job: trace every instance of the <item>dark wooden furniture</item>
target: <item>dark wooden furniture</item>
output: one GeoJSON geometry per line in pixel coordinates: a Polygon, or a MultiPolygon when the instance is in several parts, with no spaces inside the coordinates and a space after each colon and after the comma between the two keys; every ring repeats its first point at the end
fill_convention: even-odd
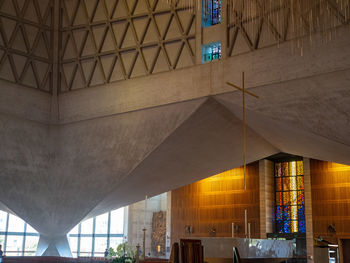
{"type": "Polygon", "coordinates": [[[204,260],[203,247],[201,244],[201,240],[187,239],[181,239],[180,242],[180,253],[181,263],[204,263],[204,260]]]}

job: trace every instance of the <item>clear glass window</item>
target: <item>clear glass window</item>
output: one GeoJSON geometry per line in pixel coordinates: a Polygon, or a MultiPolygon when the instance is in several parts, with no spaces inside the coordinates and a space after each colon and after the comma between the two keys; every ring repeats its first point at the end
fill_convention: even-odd
{"type": "Polygon", "coordinates": [[[35,255],[37,248],[39,240],[39,236],[26,236],[25,242],[25,246],[24,250],[25,252],[25,256],[35,256],[35,255]]]}
{"type": "Polygon", "coordinates": [[[103,255],[105,250],[107,247],[107,237],[96,237],[95,239],[95,243],[94,252],[97,257],[98,254],[103,255]]]}
{"type": "Polygon", "coordinates": [[[36,230],[29,225],[25,223],[22,219],[14,215],[8,213],[4,211],[0,211],[0,243],[5,256],[34,256],[36,253],[38,243],[40,235],[36,230]]]}
{"type": "Polygon", "coordinates": [[[81,237],[80,242],[80,253],[91,253],[92,251],[92,237],[81,237]]]}
{"type": "Polygon", "coordinates": [[[95,233],[98,234],[103,234],[107,233],[108,227],[108,213],[106,213],[102,215],[96,217],[95,229],[95,233]]]}
{"type": "Polygon", "coordinates": [[[111,234],[121,234],[123,233],[124,221],[124,208],[122,208],[117,210],[111,211],[111,217],[110,228],[111,234]]]}
{"type": "Polygon", "coordinates": [[[93,255],[98,257],[101,256],[103,257],[106,249],[110,247],[115,248],[121,243],[123,242],[124,228],[124,207],[116,210],[112,211],[84,221],[79,224],[70,231],[68,235],[69,242],[71,249],[73,257],[84,257],[93,255]]]}
{"type": "Polygon", "coordinates": [[[28,224],[26,226],[26,233],[37,233],[37,231],[32,227],[28,224]]]}
{"type": "Polygon", "coordinates": [[[8,227],[8,232],[24,232],[24,226],[25,222],[20,218],[11,214],[10,213],[8,227]]]}
{"type": "Polygon", "coordinates": [[[76,253],[78,250],[78,237],[70,237],[69,240],[69,242],[71,250],[72,253],[76,253]]]}
{"type": "Polygon", "coordinates": [[[6,231],[7,217],[7,213],[3,211],[0,211],[0,232],[4,232],[6,231]]]}
{"type": "Polygon", "coordinates": [[[81,223],[81,234],[92,234],[93,232],[93,218],[86,220],[81,223]]]}
{"type": "Polygon", "coordinates": [[[22,256],[23,248],[22,250],[23,244],[23,236],[15,236],[9,235],[8,237],[7,235],[6,251],[6,255],[9,256],[22,256]]]}

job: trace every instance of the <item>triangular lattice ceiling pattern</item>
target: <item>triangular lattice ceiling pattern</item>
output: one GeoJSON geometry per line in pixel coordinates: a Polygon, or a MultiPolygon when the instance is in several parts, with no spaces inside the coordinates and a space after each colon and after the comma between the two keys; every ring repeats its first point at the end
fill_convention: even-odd
{"type": "MultiPolygon", "coordinates": [[[[198,5],[199,1],[187,0],[59,0],[59,16],[54,16],[54,1],[46,0],[0,0],[0,79],[49,92],[57,85],[60,92],[108,83],[150,74],[194,65],[195,57],[195,13],[201,12],[194,5],[198,5]],[[59,39],[58,54],[54,50],[53,39],[59,39]],[[59,81],[53,83],[53,68],[59,75],[59,81]],[[59,24],[59,37],[53,30],[54,22],[59,24]],[[53,58],[58,55],[59,70],[54,67],[53,58]]],[[[228,5],[228,35],[227,52],[228,56],[249,52],[259,48],[277,44],[290,39],[298,39],[291,42],[294,48],[302,51],[303,43],[300,43],[300,36],[309,34],[311,41],[314,32],[349,24],[350,8],[350,0],[229,0],[228,5]]],[[[331,31],[329,36],[324,37],[324,41],[331,40],[336,30],[331,31]]]]}
{"type": "Polygon", "coordinates": [[[0,0],[0,79],[1,79],[29,87],[36,88],[47,91],[51,91],[52,55],[50,51],[52,48],[52,38],[51,34],[52,30],[52,4],[50,0],[0,0]]]}
{"type": "Polygon", "coordinates": [[[302,52],[303,44],[300,37],[307,35],[311,36],[303,40],[312,44],[313,39],[313,34],[318,31],[323,32],[325,42],[333,39],[336,34],[336,30],[331,30],[326,33],[327,29],[331,28],[335,29],[337,26],[350,24],[350,0],[249,0],[228,0],[228,55],[232,56],[268,46],[274,45],[292,39],[298,39],[291,42],[292,48],[302,52]]]}
{"type": "Polygon", "coordinates": [[[150,74],[195,65],[195,9],[188,9],[180,3],[172,4],[165,0],[94,0],[82,1],[64,0],[60,2],[61,8],[61,42],[60,61],[61,65],[60,76],[60,92],[103,84],[150,74]]]}

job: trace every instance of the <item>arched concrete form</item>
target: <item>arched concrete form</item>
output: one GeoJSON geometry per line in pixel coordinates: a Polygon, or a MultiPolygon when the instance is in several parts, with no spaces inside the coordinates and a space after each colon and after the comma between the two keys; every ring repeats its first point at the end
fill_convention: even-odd
{"type": "MultiPolygon", "coordinates": [[[[242,158],[242,121],[238,118],[222,105],[213,99],[209,97],[206,102],[195,112],[179,127],[158,147],[120,183],[120,185],[95,207],[90,213],[88,217],[95,215],[108,210],[115,205],[122,206],[132,201],[136,201],[141,200],[147,193],[151,196],[159,194],[171,189],[175,189],[193,182],[210,176],[239,166],[243,163],[242,158]],[[143,180],[147,177],[147,181],[143,180]]],[[[272,145],[253,130],[248,128],[247,133],[247,146],[248,150],[247,161],[252,162],[279,152],[280,150],[272,145]]]]}
{"type": "Polygon", "coordinates": [[[116,188],[123,179],[178,127],[203,103],[205,99],[196,100],[138,111],[66,125],[58,126],[45,125],[38,122],[24,121],[5,115],[0,120],[1,129],[0,134],[3,139],[0,143],[0,158],[3,164],[3,170],[0,187],[0,200],[17,214],[29,222],[43,235],[48,237],[66,234],[75,225],[110,192],[116,188]]]}
{"type": "Polygon", "coordinates": [[[68,239],[66,235],[60,236],[50,237],[42,235],[40,237],[38,246],[36,254],[38,256],[57,256],[68,257],[72,257],[72,255],[69,244],[68,239]]]}

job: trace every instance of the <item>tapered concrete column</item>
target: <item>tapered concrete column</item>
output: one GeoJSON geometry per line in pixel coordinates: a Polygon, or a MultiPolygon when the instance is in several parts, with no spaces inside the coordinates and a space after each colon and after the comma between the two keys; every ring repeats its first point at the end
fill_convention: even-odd
{"type": "Polygon", "coordinates": [[[63,236],[49,237],[42,235],[40,235],[40,237],[36,254],[36,256],[55,256],[68,257],[72,257],[72,255],[67,237],[66,235],[63,236]]]}

